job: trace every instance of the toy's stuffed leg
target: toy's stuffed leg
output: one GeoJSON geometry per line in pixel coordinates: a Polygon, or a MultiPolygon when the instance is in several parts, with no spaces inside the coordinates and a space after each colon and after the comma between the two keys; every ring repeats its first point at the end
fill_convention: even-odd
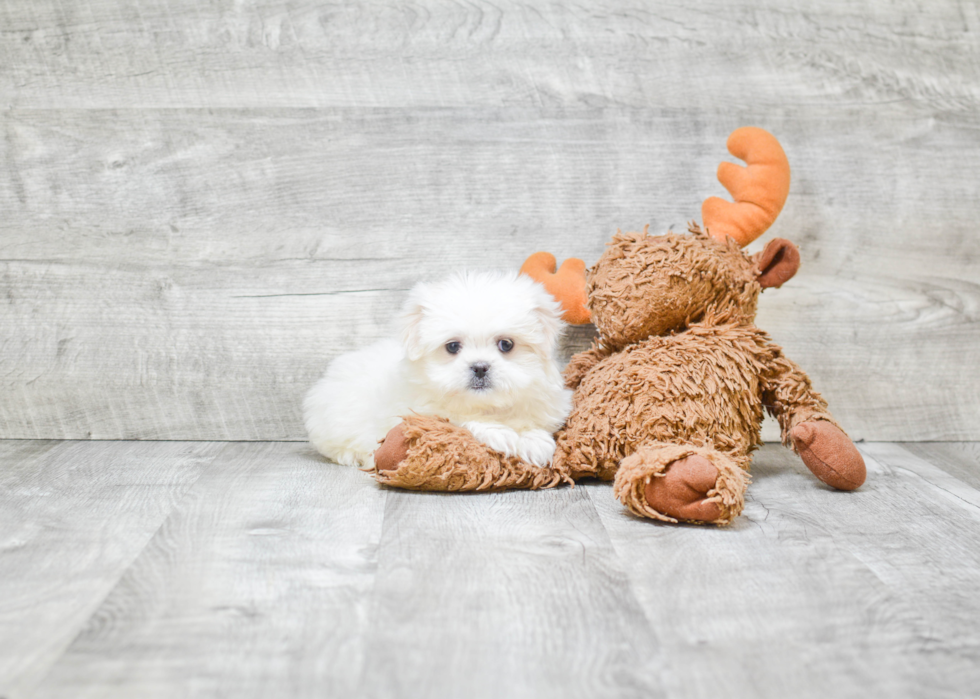
{"type": "Polygon", "coordinates": [[[773,364],[771,374],[766,377],[763,399],[769,412],[779,420],[783,444],[791,448],[799,454],[807,467],[824,483],[841,490],[854,490],[864,483],[866,476],[866,467],[863,459],[850,439],[828,411],[827,403],[813,388],[809,378],[797,365],[780,353],[773,364]]]}
{"type": "Polygon", "coordinates": [[[682,521],[700,523],[728,524],[742,511],[745,491],[749,481],[749,475],[734,458],[711,448],[662,443],[655,443],[644,446],[622,461],[614,480],[614,493],[627,508],[637,515],[668,522],[682,521]]]}
{"type": "Polygon", "coordinates": [[[375,453],[376,478],[379,483],[410,490],[442,491],[476,491],[510,489],[536,489],[553,487],[563,482],[571,482],[565,473],[558,469],[536,467],[516,457],[506,457],[477,441],[469,431],[438,417],[411,415],[390,431],[375,453]]]}

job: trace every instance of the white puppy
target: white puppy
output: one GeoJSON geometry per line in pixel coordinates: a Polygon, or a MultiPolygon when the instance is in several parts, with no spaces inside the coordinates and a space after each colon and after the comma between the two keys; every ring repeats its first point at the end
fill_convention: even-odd
{"type": "Polygon", "coordinates": [[[323,378],[310,389],[304,401],[304,417],[311,443],[325,456],[341,464],[373,467],[373,453],[389,430],[411,412],[441,416],[471,431],[478,440],[506,455],[519,456],[538,466],[549,466],[556,446],[552,434],[563,424],[570,410],[571,392],[566,389],[553,355],[565,324],[560,320],[560,306],[540,284],[515,272],[459,273],[439,283],[421,283],[413,288],[399,317],[400,340],[386,340],[336,358],[329,366],[323,378]]]}

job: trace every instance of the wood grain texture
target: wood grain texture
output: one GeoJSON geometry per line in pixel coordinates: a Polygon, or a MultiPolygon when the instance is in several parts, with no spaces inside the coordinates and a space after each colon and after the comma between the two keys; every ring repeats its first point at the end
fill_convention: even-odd
{"type": "Polygon", "coordinates": [[[2,54],[4,107],[261,107],[265,106],[415,108],[476,106],[586,107],[663,105],[683,109],[736,105],[770,111],[836,98],[841,103],[906,100],[946,111],[970,112],[978,99],[975,32],[980,31],[980,17],[974,2],[898,0],[886,8],[872,1],[821,0],[815,3],[700,1],[679,5],[633,2],[605,6],[567,3],[475,2],[465,4],[352,2],[339,4],[221,1],[202,7],[193,0],[153,0],[136,4],[95,0],[66,4],[55,0],[5,1],[0,7],[0,22],[6,28],[2,54]]]}
{"type": "Polygon", "coordinates": [[[969,696],[980,682],[980,598],[980,489],[946,464],[976,465],[977,443],[948,445],[927,458],[915,454],[929,445],[862,444],[870,472],[867,484],[853,494],[833,491],[816,481],[791,452],[770,444],[757,452],[745,512],[729,529],[659,524],[635,518],[613,499],[610,484],[587,484],[552,491],[440,495],[381,490],[367,474],[327,463],[301,445],[282,443],[200,444],[0,441],[0,693],[9,699],[53,697],[440,697],[656,697],[708,699],[722,693],[732,699],[884,696],[954,698],[969,696]]]}
{"type": "Polygon", "coordinates": [[[936,465],[951,475],[976,489],[980,489],[980,444],[974,442],[934,443],[907,443],[902,445],[906,450],[923,460],[936,465]]]}
{"type": "Polygon", "coordinates": [[[602,486],[586,486],[620,557],[631,561],[630,578],[650,623],[660,631],[665,657],[665,682],[671,697],[709,697],[722,685],[730,696],[774,697],[961,696],[980,679],[980,639],[976,627],[980,603],[970,591],[980,585],[980,504],[976,488],[960,484],[945,472],[893,444],[861,445],[870,470],[867,484],[853,493],[840,493],[818,483],[789,451],[767,444],[756,456],[745,511],[729,530],[689,527],[639,527],[602,486]]]}
{"type": "Polygon", "coordinates": [[[72,642],[128,568],[208,462],[225,447],[216,443],[183,443],[0,441],[0,696],[20,696],[32,687],[72,642]]]}
{"type": "Polygon", "coordinates": [[[386,494],[364,473],[323,462],[304,446],[285,443],[229,444],[185,497],[120,580],[58,663],[31,695],[38,697],[185,697],[208,696],[263,697],[349,696],[365,668],[369,594],[374,582],[386,494]]]}
{"type": "Polygon", "coordinates": [[[476,692],[487,697],[664,697],[660,678],[664,669],[656,630],[650,627],[628,584],[622,561],[617,559],[591,502],[582,488],[553,491],[519,491],[482,496],[393,492],[388,496],[367,651],[370,660],[358,694],[373,697],[462,697],[476,692]]]}
{"type": "MultiPolygon", "coordinates": [[[[796,280],[762,298],[759,322],[811,376],[855,439],[980,439],[980,238],[975,234],[976,162],[980,161],[980,18],[972,1],[851,3],[822,0],[815,4],[700,2],[677,6],[632,1],[612,9],[580,5],[385,3],[331,5],[177,0],[131,3],[0,2],[0,300],[0,436],[30,438],[303,439],[299,399],[333,356],[386,334],[391,316],[413,281],[461,267],[514,267],[539,248],[593,262],[615,229],[678,229],[697,215],[703,197],[722,193],[713,176],[729,131],[742,124],[763,125],[781,138],[794,170],[790,198],[772,233],[800,244],[804,264],[796,280]]],[[[567,345],[565,355],[588,342],[581,329],[567,345]]]]}

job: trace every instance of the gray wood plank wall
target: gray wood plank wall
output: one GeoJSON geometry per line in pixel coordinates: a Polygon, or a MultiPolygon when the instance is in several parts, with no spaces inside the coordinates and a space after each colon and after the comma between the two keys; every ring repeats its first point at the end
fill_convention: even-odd
{"type": "MultiPolygon", "coordinates": [[[[874,440],[980,440],[980,204],[980,11],[975,1],[696,1],[684,3],[342,3],[2,0],[0,15],[0,438],[302,439],[299,399],[332,356],[382,336],[404,292],[420,275],[436,276],[459,267],[514,267],[539,248],[593,262],[615,229],[675,230],[697,216],[702,198],[723,192],[713,177],[729,130],[748,123],[778,134],[795,169],[790,198],[771,234],[793,239],[802,249],[803,267],[795,280],[763,297],[759,321],[811,375],[854,438],[874,440]]],[[[587,342],[588,331],[576,332],[568,350],[587,342]]]]}

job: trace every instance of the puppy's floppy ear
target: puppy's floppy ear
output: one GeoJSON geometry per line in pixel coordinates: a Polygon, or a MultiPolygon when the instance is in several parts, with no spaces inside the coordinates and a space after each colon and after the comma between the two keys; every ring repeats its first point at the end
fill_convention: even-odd
{"type": "Polygon", "coordinates": [[[566,325],[562,318],[563,309],[560,303],[541,286],[541,291],[533,312],[538,322],[543,338],[543,348],[549,356],[554,350],[565,329],[566,325]]]}
{"type": "Polygon", "coordinates": [[[407,357],[412,361],[416,361],[422,357],[424,352],[421,336],[421,325],[426,313],[426,305],[427,287],[423,284],[417,284],[410,293],[398,317],[399,335],[407,357]]]}

